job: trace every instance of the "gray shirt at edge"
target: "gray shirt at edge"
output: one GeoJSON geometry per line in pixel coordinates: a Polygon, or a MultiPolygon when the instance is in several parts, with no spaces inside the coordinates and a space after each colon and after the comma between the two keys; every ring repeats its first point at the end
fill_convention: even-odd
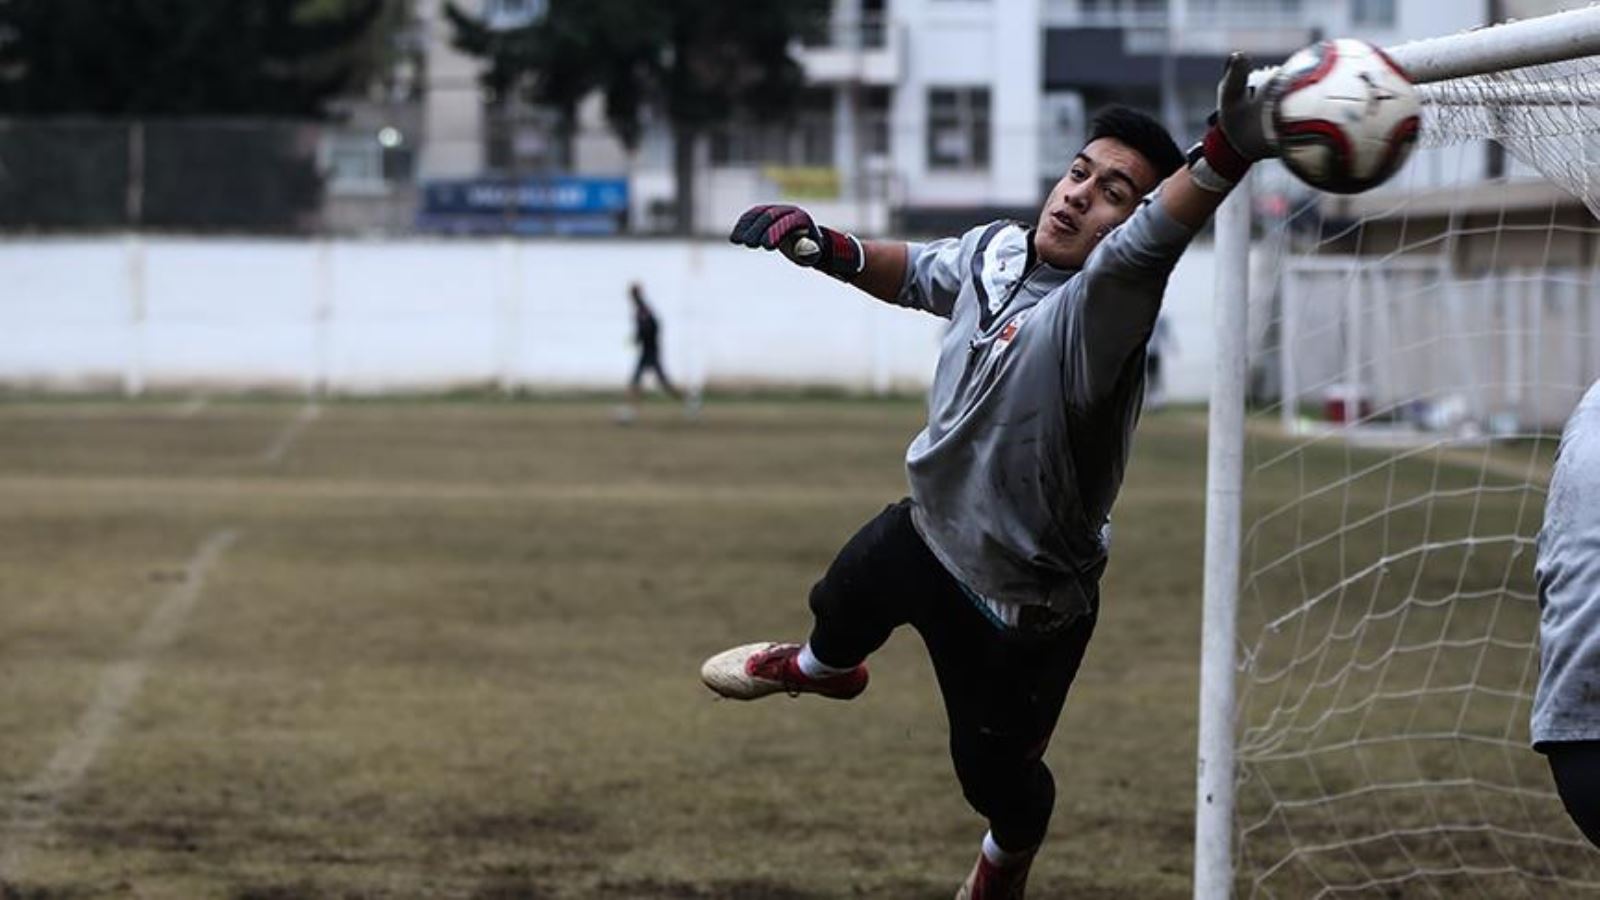
{"type": "Polygon", "coordinates": [[[1544,522],[1539,537],[1535,571],[1540,607],[1540,674],[1531,715],[1531,737],[1535,746],[1548,742],[1600,740],[1600,382],[1587,391],[1564,429],[1546,503],[1544,522]]]}

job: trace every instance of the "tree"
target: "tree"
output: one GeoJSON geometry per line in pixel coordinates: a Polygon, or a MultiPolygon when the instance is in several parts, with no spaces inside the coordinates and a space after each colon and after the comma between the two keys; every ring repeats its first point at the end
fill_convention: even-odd
{"type": "Polygon", "coordinates": [[[630,152],[638,147],[645,109],[660,110],[673,128],[677,229],[686,234],[693,225],[694,150],[701,135],[713,124],[740,114],[767,121],[792,111],[803,84],[801,68],[790,52],[796,40],[817,30],[826,20],[829,0],[679,0],[648,2],[637,0],[550,0],[544,17],[526,26],[500,30],[448,3],[447,14],[455,26],[455,44],[465,52],[485,58],[488,64],[483,81],[497,98],[517,98],[556,109],[569,136],[579,102],[595,90],[603,94],[608,124],[630,152]]]}
{"type": "Polygon", "coordinates": [[[216,122],[215,118],[320,118],[326,106],[383,49],[371,32],[379,18],[393,19],[393,0],[0,0],[0,116],[129,120],[41,122],[0,131],[0,226],[42,228],[166,227],[282,230],[312,227],[322,191],[314,145],[303,122],[216,122]]]}
{"type": "Polygon", "coordinates": [[[358,64],[346,50],[362,44],[372,23],[384,12],[385,0],[9,0],[0,0],[0,114],[31,116],[52,115],[138,116],[175,115],[321,117],[326,101],[343,90],[358,64]]]}

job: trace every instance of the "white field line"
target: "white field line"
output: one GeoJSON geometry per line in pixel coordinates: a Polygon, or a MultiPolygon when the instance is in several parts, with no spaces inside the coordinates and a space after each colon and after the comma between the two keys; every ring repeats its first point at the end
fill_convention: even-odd
{"type": "Polygon", "coordinates": [[[175,413],[176,417],[183,419],[189,419],[195,417],[209,405],[210,400],[208,396],[202,394],[193,396],[179,407],[175,413]]]}
{"type": "Polygon", "coordinates": [[[63,796],[75,787],[116,732],[124,713],[137,695],[153,658],[173,641],[201,595],[206,575],[237,537],[236,531],[225,527],[208,535],[186,565],[184,579],[157,605],[134,636],[123,659],[108,666],[100,680],[95,695],[67,741],[60,747],[43,768],[18,790],[4,834],[4,846],[0,848],[0,881],[15,881],[21,873],[36,842],[52,827],[63,796]]]}
{"type": "Polygon", "coordinates": [[[294,442],[309,424],[319,417],[321,409],[314,398],[307,401],[292,420],[283,427],[256,459],[263,464],[275,464],[281,461],[294,442]]]}

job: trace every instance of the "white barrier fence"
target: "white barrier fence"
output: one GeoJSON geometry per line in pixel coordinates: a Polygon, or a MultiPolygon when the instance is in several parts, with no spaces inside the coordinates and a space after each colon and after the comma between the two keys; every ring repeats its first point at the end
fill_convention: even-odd
{"type": "MultiPolygon", "coordinates": [[[[637,279],[662,322],[665,364],[674,379],[693,386],[825,386],[860,392],[923,389],[931,376],[942,320],[869,300],[849,287],[792,267],[774,256],[713,242],[607,241],[286,240],[128,237],[95,239],[29,239],[0,241],[0,382],[17,388],[51,390],[289,389],[361,393],[477,386],[547,390],[620,388],[635,361],[627,286],[637,279]]],[[[1169,397],[1199,399],[1207,391],[1210,247],[1194,247],[1172,280],[1167,313],[1177,351],[1168,367],[1169,397]]]]}

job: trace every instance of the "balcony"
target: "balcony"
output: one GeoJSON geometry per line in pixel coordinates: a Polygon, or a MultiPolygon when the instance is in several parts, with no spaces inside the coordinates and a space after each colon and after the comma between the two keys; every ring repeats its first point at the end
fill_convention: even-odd
{"type": "Polygon", "coordinates": [[[1118,2],[1095,2],[1091,0],[1044,0],[1044,15],[1047,26],[1081,28],[1163,29],[1167,27],[1170,15],[1168,0],[1122,0],[1118,2]]]}
{"type": "Polygon", "coordinates": [[[866,16],[856,20],[836,19],[829,22],[822,34],[802,44],[797,55],[809,82],[816,85],[855,84],[888,86],[898,83],[901,74],[902,40],[896,24],[882,16],[866,16]]]}
{"type": "Polygon", "coordinates": [[[1045,19],[1048,27],[1068,29],[1122,29],[1128,53],[1162,53],[1171,40],[1171,50],[1182,54],[1215,55],[1238,49],[1260,53],[1277,53],[1303,46],[1314,29],[1338,32],[1347,21],[1349,0],[1045,0],[1045,19]]]}

